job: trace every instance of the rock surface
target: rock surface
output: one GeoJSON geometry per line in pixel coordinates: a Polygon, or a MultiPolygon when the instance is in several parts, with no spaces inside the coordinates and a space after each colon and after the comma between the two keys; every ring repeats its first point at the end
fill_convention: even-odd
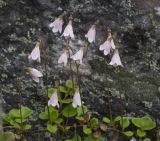
{"type": "MultiPolygon", "coordinates": [[[[84,36],[97,18],[100,20],[100,24],[97,29],[96,43],[91,45],[87,55],[84,59],[84,65],[80,68],[81,76],[81,83],[83,95],[83,99],[93,112],[104,114],[108,113],[108,96],[112,94],[112,108],[115,115],[121,112],[119,108],[121,104],[119,97],[121,93],[123,97],[123,105],[126,113],[133,114],[143,115],[148,113],[154,117],[159,121],[160,112],[160,16],[158,13],[158,7],[160,7],[160,0],[108,0],[78,0],[80,1],[72,0],[21,0],[17,1],[5,0],[0,0],[0,56],[0,78],[0,91],[6,110],[10,109],[17,106],[17,96],[16,78],[19,77],[22,83],[21,88],[23,99],[23,104],[30,105],[32,109],[37,110],[37,114],[41,109],[43,101],[44,102],[42,97],[43,93],[41,90],[42,85],[36,85],[25,72],[23,68],[25,66],[33,66],[44,72],[42,65],[28,62],[28,56],[35,45],[36,40],[42,35],[49,33],[48,45],[49,49],[49,63],[48,67],[50,76],[49,81],[50,81],[49,85],[53,86],[55,80],[61,79],[63,81],[71,78],[67,75],[71,73],[68,68],[64,68],[57,64],[57,60],[65,46],[65,40],[59,34],[55,34],[47,27],[51,22],[65,10],[74,16],[73,26],[76,37],[74,43],[76,52],[86,38],[84,36]],[[120,55],[125,68],[121,68],[119,73],[116,73],[114,68],[107,65],[111,59],[112,55],[105,57],[106,61],[104,65],[104,56],[98,49],[100,44],[106,39],[106,35],[105,31],[108,26],[112,28],[113,32],[118,36],[115,36],[116,45],[120,47],[120,55]],[[106,71],[103,70],[106,66],[106,71]]],[[[67,19],[66,17],[64,26],[66,26],[67,19]]]]}

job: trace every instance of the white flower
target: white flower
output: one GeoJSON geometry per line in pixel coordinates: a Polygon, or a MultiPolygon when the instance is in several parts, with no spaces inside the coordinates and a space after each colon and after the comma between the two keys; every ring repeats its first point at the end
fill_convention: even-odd
{"type": "Polygon", "coordinates": [[[77,53],[70,57],[72,58],[72,59],[76,61],[79,60],[81,65],[82,63],[83,65],[82,61],[83,57],[83,47],[81,47],[81,49],[77,52],[75,52],[77,53]]]}
{"type": "Polygon", "coordinates": [[[40,55],[40,44],[39,40],[36,44],[35,48],[33,49],[31,53],[28,57],[29,60],[38,60],[36,61],[41,62],[40,55]]]}
{"type": "Polygon", "coordinates": [[[51,105],[55,107],[56,105],[59,109],[58,97],[57,94],[57,90],[55,90],[55,91],[51,96],[49,102],[48,100],[48,105],[51,105]]]}
{"type": "Polygon", "coordinates": [[[113,49],[115,49],[115,45],[111,34],[110,32],[109,35],[106,41],[101,45],[100,46],[99,50],[104,50],[104,55],[108,55],[110,52],[111,47],[113,49]]]}
{"type": "Polygon", "coordinates": [[[137,141],[136,138],[132,137],[133,138],[129,141],[137,141]]]}
{"type": "Polygon", "coordinates": [[[39,81],[39,77],[42,77],[43,75],[41,72],[36,69],[28,67],[28,71],[33,80],[38,83],[39,81]]]}
{"type": "Polygon", "coordinates": [[[64,63],[64,66],[66,66],[68,61],[67,50],[64,50],[64,53],[59,57],[58,62],[60,64],[64,63]]]}
{"type": "Polygon", "coordinates": [[[64,31],[62,35],[63,36],[67,37],[71,37],[71,39],[74,39],[75,37],[73,32],[72,23],[72,19],[71,21],[70,19],[68,24],[64,30],[64,31]]]}
{"type": "Polygon", "coordinates": [[[108,55],[110,53],[111,45],[109,41],[108,40],[106,41],[101,45],[100,46],[99,50],[104,50],[104,55],[108,55]]]}
{"type": "Polygon", "coordinates": [[[88,40],[90,43],[95,42],[96,31],[95,26],[96,28],[96,25],[92,25],[88,32],[85,36],[87,39],[88,37],[88,40]]]}
{"type": "Polygon", "coordinates": [[[53,29],[51,30],[55,33],[59,31],[60,34],[62,32],[62,28],[63,22],[62,16],[61,16],[57,18],[53,23],[49,24],[49,27],[53,29]]]}
{"type": "Polygon", "coordinates": [[[115,51],[110,63],[108,64],[115,66],[122,66],[123,68],[122,62],[121,64],[121,59],[120,58],[118,49],[115,49],[115,51]]]}
{"type": "Polygon", "coordinates": [[[79,91],[79,89],[77,89],[73,97],[72,107],[73,106],[75,109],[77,106],[81,106],[81,99],[79,91]]]}

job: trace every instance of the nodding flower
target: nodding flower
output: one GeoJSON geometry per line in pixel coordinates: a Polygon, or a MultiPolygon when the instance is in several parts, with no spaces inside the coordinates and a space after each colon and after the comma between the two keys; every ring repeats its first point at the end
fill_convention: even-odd
{"type": "Polygon", "coordinates": [[[39,81],[39,77],[43,77],[43,74],[41,72],[34,68],[28,67],[27,70],[30,75],[34,81],[38,83],[39,81]]]}
{"type": "Polygon", "coordinates": [[[114,54],[112,58],[110,63],[108,64],[115,66],[122,66],[123,68],[122,62],[121,64],[121,59],[120,58],[118,49],[115,49],[114,54]]]}
{"type": "Polygon", "coordinates": [[[96,30],[96,26],[98,25],[99,21],[98,19],[91,27],[85,36],[87,39],[88,37],[88,42],[93,43],[91,42],[95,42],[96,30]]]}
{"type": "Polygon", "coordinates": [[[115,46],[111,32],[111,30],[108,30],[109,34],[108,32],[108,37],[106,41],[101,45],[100,46],[99,50],[104,50],[104,55],[108,55],[110,52],[111,47],[113,49],[115,49],[115,46]]]}
{"type": "Polygon", "coordinates": [[[40,55],[40,41],[37,41],[35,48],[33,49],[31,53],[28,57],[29,60],[35,60],[39,62],[41,62],[40,55]]]}
{"type": "Polygon", "coordinates": [[[76,61],[79,60],[81,65],[82,63],[83,65],[82,61],[83,57],[84,52],[83,54],[83,49],[85,48],[81,47],[79,51],[77,52],[72,56],[71,57],[72,59],[76,61]]]}
{"type": "Polygon", "coordinates": [[[63,55],[62,53],[58,60],[58,63],[61,64],[62,64],[63,62],[64,66],[66,66],[68,61],[68,57],[67,52],[68,52],[67,49],[64,49],[63,55]]]}
{"type": "Polygon", "coordinates": [[[95,38],[96,32],[95,25],[92,25],[88,32],[85,36],[87,39],[88,37],[88,42],[93,43],[91,42],[95,42],[95,38]]]}
{"type": "Polygon", "coordinates": [[[64,32],[63,32],[62,36],[66,37],[70,37],[72,39],[76,38],[75,37],[73,31],[72,23],[72,19],[73,19],[71,15],[69,18],[69,21],[65,29],[64,28],[64,32]]]}
{"type": "Polygon", "coordinates": [[[56,89],[53,94],[51,96],[48,102],[49,107],[50,105],[54,107],[57,106],[59,108],[58,98],[57,91],[56,89]]]}
{"type": "Polygon", "coordinates": [[[63,20],[63,15],[61,15],[56,19],[55,20],[53,23],[49,24],[49,27],[53,29],[52,30],[55,34],[57,32],[61,33],[62,32],[63,20]]]}
{"type": "Polygon", "coordinates": [[[75,109],[77,106],[81,106],[82,105],[81,101],[80,92],[79,94],[79,89],[77,88],[73,97],[73,100],[72,105],[75,109]]]}

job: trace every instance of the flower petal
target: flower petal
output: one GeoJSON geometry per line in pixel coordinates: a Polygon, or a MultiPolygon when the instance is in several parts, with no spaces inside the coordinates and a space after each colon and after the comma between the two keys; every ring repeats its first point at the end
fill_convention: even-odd
{"type": "Polygon", "coordinates": [[[122,66],[123,68],[123,66],[121,62],[119,54],[118,49],[116,49],[110,63],[108,64],[116,66],[122,66]]]}
{"type": "Polygon", "coordinates": [[[87,34],[84,36],[89,39],[88,40],[90,43],[95,42],[95,38],[96,32],[95,27],[92,26],[89,30],[87,34]]]}
{"type": "Polygon", "coordinates": [[[80,49],[77,53],[70,57],[72,58],[72,59],[76,61],[76,60],[80,60],[78,61],[82,62],[83,56],[83,49],[80,49]]]}
{"type": "Polygon", "coordinates": [[[55,91],[50,98],[49,102],[48,100],[48,105],[51,105],[55,107],[56,106],[59,108],[58,100],[57,91],[55,91]]]}
{"type": "Polygon", "coordinates": [[[77,90],[74,95],[72,105],[74,108],[78,106],[81,106],[81,101],[80,94],[77,90]]]}
{"type": "Polygon", "coordinates": [[[40,59],[40,49],[39,48],[40,44],[41,43],[37,42],[35,47],[32,51],[30,55],[28,57],[29,60],[37,60],[38,62],[42,61],[40,59]]]}
{"type": "Polygon", "coordinates": [[[67,54],[65,51],[59,58],[58,61],[59,64],[64,63],[64,66],[68,65],[67,64],[68,59],[67,54]]]}
{"type": "Polygon", "coordinates": [[[67,37],[70,36],[73,40],[75,37],[73,31],[73,29],[71,23],[69,23],[64,30],[63,35],[63,36],[67,37]]]}

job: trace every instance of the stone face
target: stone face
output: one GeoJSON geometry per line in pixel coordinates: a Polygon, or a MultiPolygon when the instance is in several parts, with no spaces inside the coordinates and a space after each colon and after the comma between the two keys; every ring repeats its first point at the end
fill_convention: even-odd
{"type": "MultiPolygon", "coordinates": [[[[81,84],[84,102],[88,105],[93,112],[104,114],[108,113],[107,109],[108,103],[108,95],[112,95],[112,102],[113,110],[115,115],[121,112],[118,107],[121,105],[120,94],[123,96],[123,107],[127,113],[133,112],[137,114],[144,114],[149,113],[159,120],[160,114],[159,112],[160,98],[160,26],[155,7],[160,6],[159,0],[148,1],[150,0],[137,0],[111,0],[107,1],[101,0],[83,0],[79,1],[73,0],[68,1],[64,0],[37,0],[33,1],[27,0],[21,0],[19,1],[9,1],[1,7],[0,14],[0,63],[0,84],[1,88],[0,92],[5,103],[6,103],[5,110],[9,109],[18,105],[13,101],[17,96],[16,79],[18,76],[21,80],[22,86],[21,86],[24,103],[34,109],[38,107],[38,111],[41,111],[43,100],[43,98],[38,97],[43,95],[42,86],[41,83],[38,87],[24,71],[24,66],[33,66],[44,72],[43,66],[37,63],[32,63],[28,61],[28,56],[32,50],[39,36],[49,33],[48,45],[49,49],[48,64],[49,73],[51,76],[49,79],[49,85],[53,85],[55,80],[65,80],[70,79],[69,74],[70,74],[69,67],[65,68],[60,65],[57,65],[57,61],[62,51],[66,44],[64,39],[59,34],[55,34],[47,27],[51,22],[64,11],[70,12],[74,16],[73,25],[73,29],[77,39],[73,42],[74,46],[74,51],[78,51],[85,39],[84,34],[86,34],[92,24],[98,19],[100,20],[100,24],[97,29],[96,42],[90,46],[87,56],[84,57],[84,65],[80,67],[81,79],[81,84]],[[121,68],[119,73],[111,66],[106,65],[104,62],[104,58],[103,53],[99,51],[99,46],[106,38],[106,27],[110,26],[115,34],[114,38],[116,45],[120,47],[120,54],[124,68],[121,68]],[[16,5],[16,9],[12,7],[16,5]]],[[[110,62],[113,52],[109,56],[105,57],[107,64],[110,62]]],[[[67,18],[65,18],[65,23],[63,29],[66,26],[67,18]]]]}

